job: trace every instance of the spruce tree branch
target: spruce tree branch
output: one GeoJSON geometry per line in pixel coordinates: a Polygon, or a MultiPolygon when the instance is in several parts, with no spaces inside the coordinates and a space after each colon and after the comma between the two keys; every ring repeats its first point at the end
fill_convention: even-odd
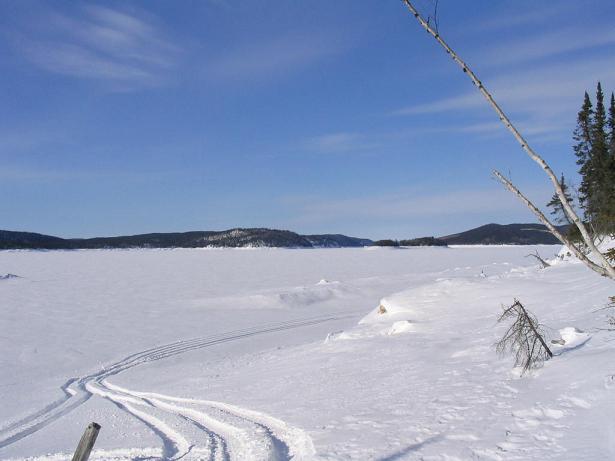
{"type": "Polygon", "coordinates": [[[545,172],[551,181],[557,195],[560,199],[564,209],[571,221],[579,230],[585,243],[600,261],[603,271],[603,275],[615,280],[615,268],[609,264],[605,257],[599,251],[594,244],[594,240],[581,220],[571,205],[567,200],[564,192],[556,176],[550,167],[530,146],[510,120],[474,73],[468,66],[452,49],[441,37],[439,33],[432,28],[423,18],[419,13],[410,0],[403,0],[410,11],[425,30],[436,39],[436,40],[468,76],[473,83],[478,89],[499,116],[500,120],[513,135],[530,158],[536,162],[545,172]]]}

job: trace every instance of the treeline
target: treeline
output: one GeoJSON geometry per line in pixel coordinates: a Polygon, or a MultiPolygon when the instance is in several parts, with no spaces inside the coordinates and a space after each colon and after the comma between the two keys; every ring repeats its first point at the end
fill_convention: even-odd
{"type": "MultiPolygon", "coordinates": [[[[580,184],[578,188],[578,203],[583,211],[584,220],[595,235],[615,235],[615,95],[611,93],[608,111],[606,107],[604,94],[600,82],[598,82],[594,104],[586,91],[583,102],[577,117],[577,124],[573,134],[573,149],[581,178],[580,184]]],[[[570,223],[559,198],[555,194],[548,204],[557,221],[561,223],[570,223]]],[[[569,203],[573,202],[570,186],[562,175],[560,182],[569,203]]],[[[571,230],[576,229],[575,225],[571,226],[571,230]]]]}
{"type": "Polygon", "coordinates": [[[291,231],[261,228],[237,228],[224,231],[200,231],[173,233],[152,233],[127,236],[107,237],[100,237],[84,239],[67,239],[35,233],[0,230],[0,250],[7,249],[63,249],[67,250],[82,249],[99,249],[158,248],[244,247],[316,248],[328,248],[361,247],[372,244],[371,240],[345,236],[340,234],[306,235],[301,235],[291,231]]]}
{"type": "Polygon", "coordinates": [[[407,246],[447,246],[446,242],[440,239],[439,239],[432,236],[428,237],[422,237],[413,239],[399,240],[386,239],[373,242],[372,246],[392,247],[407,246]]]}

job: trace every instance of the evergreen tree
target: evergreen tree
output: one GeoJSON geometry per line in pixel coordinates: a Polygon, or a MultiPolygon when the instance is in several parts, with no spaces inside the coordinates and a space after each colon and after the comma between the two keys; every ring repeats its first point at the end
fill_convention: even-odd
{"type": "Polygon", "coordinates": [[[612,92],[610,102],[608,124],[608,131],[607,140],[608,144],[607,159],[606,190],[606,210],[605,217],[607,224],[608,222],[606,231],[612,234],[615,233],[615,94],[612,92]]]}
{"type": "Polygon", "coordinates": [[[607,112],[604,102],[604,94],[599,81],[596,92],[596,104],[594,109],[589,94],[585,93],[583,105],[577,117],[577,124],[573,136],[575,143],[573,147],[577,160],[581,177],[581,183],[579,189],[579,203],[584,210],[585,220],[589,222],[596,233],[603,234],[615,233],[615,98],[612,94],[607,118],[607,112]]]}
{"type": "Polygon", "coordinates": [[[615,158],[615,93],[611,93],[611,98],[609,112],[608,128],[609,130],[608,138],[609,146],[609,155],[611,159],[615,158]]]}
{"type": "MultiPolygon", "coordinates": [[[[571,224],[571,223],[557,194],[554,194],[551,199],[551,200],[547,205],[551,210],[551,215],[553,215],[556,222],[562,224],[571,224]]],[[[560,184],[565,196],[568,202],[572,204],[572,198],[569,192],[568,186],[565,182],[564,174],[561,175],[560,184]]]]}
{"type": "Polygon", "coordinates": [[[590,181],[589,183],[591,163],[590,161],[591,147],[591,138],[593,110],[591,100],[587,92],[585,92],[583,105],[577,116],[577,125],[573,134],[573,139],[576,143],[572,146],[577,159],[577,165],[579,165],[579,172],[581,176],[581,183],[579,189],[579,199],[581,207],[586,209],[588,203],[590,192],[590,181]]]}
{"type": "Polygon", "coordinates": [[[608,137],[607,132],[607,117],[604,102],[604,96],[600,82],[598,82],[596,94],[596,104],[591,131],[591,143],[589,177],[589,191],[588,204],[586,210],[589,219],[592,223],[596,231],[601,234],[608,233],[613,226],[610,220],[611,218],[609,208],[609,203],[611,199],[609,192],[612,186],[609,184],[610,176],[609,171],[610,169],[608,137]]]}

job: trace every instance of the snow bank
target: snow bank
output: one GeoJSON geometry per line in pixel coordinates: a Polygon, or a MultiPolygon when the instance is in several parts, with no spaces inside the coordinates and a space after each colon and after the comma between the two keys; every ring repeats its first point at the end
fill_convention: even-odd
{"type": "Polygon", "coordinates": [[[591,339],[591,335],[574,327],[567,327],[559,330],[560,338],[552,340],[551,348],[553,349],[554,354],[560,354],[566,351],[577,348],[583,345],[591,339]]]}
{"type": "Polygon", "coordinates": [[[271,290],[264,290],[260,292],[241,296],[229,296],[225,297],[200,299],[192,301],[192,305],[199,308],[230,309],[295,309],[342,298],[349,293],[349,288],[339,282],[333,282],[322,279],[314,285],[271,290]]]}
{"type": "Polygon", "coordinates": [[[389,335],[393,335],[410,332],[414,331],[414,325],[411,321],[403,320],[401,321],[397,321],[393,323],[388,333],[389,335]]]}
{"type": "MultiPolygon", "coordinates": [[[[560,249],[555,258],[555,259],[549,261],[550,264],[558,264],[559,262],[582,263],[570,250],[565,244],[560,249]]],[[[609,236],[598,239],[596,242],[597,249],[601,252],[605,252],[610,249],[615,248],[615,238],[609,236]]],[[[589,258],[595,261],[595,257],[590,253],[589,258]]]]}

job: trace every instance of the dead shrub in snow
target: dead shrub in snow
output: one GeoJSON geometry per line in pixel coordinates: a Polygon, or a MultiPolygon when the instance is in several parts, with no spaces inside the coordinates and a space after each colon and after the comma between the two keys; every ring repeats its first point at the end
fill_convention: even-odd
{"type": "Polygon", "coordinates": [[[534,257],[540,264],[542,269],[545,269],[551,266],[550,264],[541,257],[537,250],[536,249],[535,253],[528,254],[526,257],[534,257]]]}
{"type": "Polygon", "coordinates": [[[496,350],[501,356],[510,353],[515,356],[515,366],[521,366],[524,373],[530,369],[540,367],[545,360],[552,358],[553,354],[547,345],[543,331],[535,316],[528,312],[519,300],[515,299],[513,304],[505,309],[498,320],[498,323],[508,320],[514,321],[505,333],[500,341],[496,343],[496,350]]]}

